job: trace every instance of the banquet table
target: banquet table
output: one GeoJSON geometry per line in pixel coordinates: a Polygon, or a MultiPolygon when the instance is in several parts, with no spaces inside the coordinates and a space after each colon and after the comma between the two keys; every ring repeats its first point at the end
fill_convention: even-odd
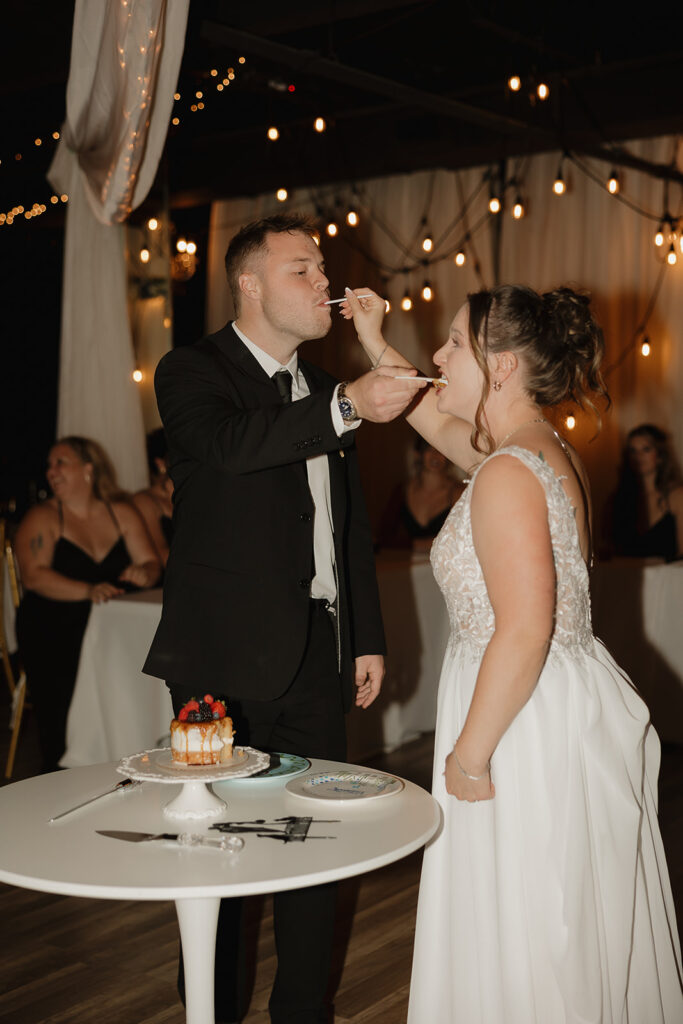
{"type": "MultiPolygon", "coordinates": [[[[79,668],[67,726],[67,748],[60,764],[70,768],[119,758],[137,750],[155,746],[168,735],[172,712],[170,696],[162,681],[143,674],[141,670],[161,615],[161,589],[123,596],[92,608],[81,651],[79,668]]],[[[368,710],[352,709],[348,717],[348,756],[356,761],[399,746],[423,732],[434,730],[439,672],[449,633],[446,605],[434,580],[427,556],[388,551],[377,558],[377,572],[388,646],[387,673],[380,697],[368,710]]]]}
{"type": "Polygon", "coordinates": [[[606,645],[620,666],[630,677],[649,707],[654,725],[663,741],[683,744],[683,562],[665,563],[633,559],[623,559],[596,565],[593,571],[591,585],[594,632],[606,645]]]}
{"type": "MultiPolygon", "coordinates": [[[[405,857],[430,840],[440,826],[440,807],[427,792],[405,780],[401,791],[360,800],[305,799],[288,792],[286,779],[237,779],[213,783],[213,792],[228,804],[220,818],[188,820],[169,819],[163,808],[181,787],[147,781],[136,787],[113,793],[51,824],[48,819],[110,788],[122,779],[110,762],[19,781],[0,790],[0,881],[20,887],[81,897],[175,901],[184,953],[188,1024],[212,1024],[215,936],[220,898],[300,888],[368,872],[405,857]],[[215,835],[208,825],[218,820],[240,825],[276,822],[286,817],[311,817],[304,840],[284,842],[247,830],[239,853],[201,846],[189,847],[167,840],[133,843],[101,835],[95,830],[127,830],[160,833],[192,832],[215,835]]],[[[300,781],[317,772],[368,771],[355,765],[313,759],[300,781]]]]}

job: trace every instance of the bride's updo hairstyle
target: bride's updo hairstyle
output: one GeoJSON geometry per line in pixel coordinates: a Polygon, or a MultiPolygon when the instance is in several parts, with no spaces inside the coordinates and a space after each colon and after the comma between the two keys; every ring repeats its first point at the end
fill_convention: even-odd
{"type": "Polygon", "coordinates": [[[470,344],[476,361],[484,377],[481,399],[476,413],[472,441],[474,449],[488,455],[496,447],[486,426],[484,408],[491,386],[487,355],[509,351],[517,354],[522,364],[525,388],[530,397],[542,407],[551,407],[568,400],[593,411],[600,425],[600,415],[590,395],[597,395],[609,400],[600,369],[604,351],[603,332],[591,314],[589,297],[564,287],[540,294],[524,286],[506,285],[468,295],[470,344]]]}

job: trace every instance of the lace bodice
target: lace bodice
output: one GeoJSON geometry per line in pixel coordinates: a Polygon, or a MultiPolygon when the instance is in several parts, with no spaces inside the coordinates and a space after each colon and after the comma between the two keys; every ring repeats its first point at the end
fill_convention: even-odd
{"type": "MultiPolygon", "coordinates": [[[[556,599],[555,622],[550,654],[586,650],[592,639],[588,572],[581,552],[574,510],[558,477],[544,459],[519,446],[508,446],[488,458],[504,453],[517,457],[537,476],[545,491],[556,576],[556,599]]],[[[495,619],[473,543],[470,511],[472,487],[480,466],[473,474],[468,487],[451,511],[431,549],[431,561],[434,575],[446,601],[451,627],[451,644],[463,643],[477,653],[483,652],[494,631],[495,619]]]]}

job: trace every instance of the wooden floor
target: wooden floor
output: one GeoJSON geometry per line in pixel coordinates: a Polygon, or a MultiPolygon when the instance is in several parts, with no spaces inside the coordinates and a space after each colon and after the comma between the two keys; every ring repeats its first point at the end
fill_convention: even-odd
{"type": "MultiPolygon", "coordinates": [[[[183,1024],[185,1017],[176,993],[178,934],[173,903],[92,900],[39,893],[0,885],[0,1024],[166,1024],[183,1024]]],[[[335,996],[335,1024],[401,1024],[405,1022],[421,854],[415,854],[394,865],[340,884],[340,910],[334,968],[335,996]]],[[[680,923],[683,919],[683,746],[664,750],[660,787],[660,818],[680,923]]],[[[269,898],[252,899],[248,921],[253,960],[253,992],[246,1024],[268,1024],[267,1003],[275,966],[269,898]]],[[[428,787],[431,775],[432,735],[427,735],[372,763],[428,787]]],[[[28,713],[20,744],[14,780],[35,775],[38,757],[34,718],[28,713]]],[[[0,759],[4,766],[8,740],[5,728],[0,734],[0,759]]],[[[0,714],[6,716],[5,693],[0,696],[0,714]]]]}

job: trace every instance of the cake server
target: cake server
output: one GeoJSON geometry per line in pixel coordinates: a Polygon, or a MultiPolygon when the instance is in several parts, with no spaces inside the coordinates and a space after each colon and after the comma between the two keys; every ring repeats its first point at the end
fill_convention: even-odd
{"type": "Polygon", "coordinates": [[[153,841],[157,840],[176,841],[183,846],[207,846],[237,852],[243,848],[244,840],[237,836],[224,836],[217,838],[187,832],[178,834],[170,833],[156,833],[114,830],[96,830],[97,834],[110,838],[136,843],[153,841]]]}
{"type": "Polygon", "coordinates": [[[56,815],[48,819],[48,823],[52,823],[106,796],[119,791],[125,791],[141,784],[142,782],[128,778],[125,778],[110,789],[56,815]]]}

